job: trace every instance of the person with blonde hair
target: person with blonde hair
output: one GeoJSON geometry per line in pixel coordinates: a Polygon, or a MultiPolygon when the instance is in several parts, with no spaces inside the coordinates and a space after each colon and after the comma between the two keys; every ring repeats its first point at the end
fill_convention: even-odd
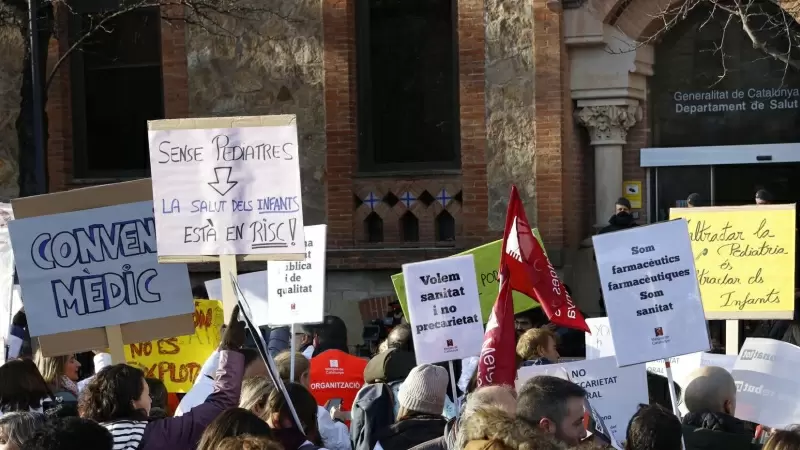
{"type": "MultiPolygon", "coordinates": [[[[317,425],[319,434],[325,447],[330,450],[351,450],[352,446],[347,426],[342,421],[333,418],[339,414],[338,410],[334,409],[330,412],[324,407],[317,405],[317,425]]],[[[310,361],[303,354],[299,352],[295,354],[295,380],[304,387],[310,391],[310,361]]],[[[275,365],[281,379],[285,382],[289,382],[291,369],[291,353],[287,351],[279,354],[275,357],[275,365]]]]}
{"type": "Polygon", "coordinates": [[[284,450],[284,448],[277,442],[269,438],[261,436],[254,436],[245,434],[240,436],[224,438],[217,447],[217,450],[284,450]]]}
{"type": "Polygon", "coordinates": [[[778,430],[774,432],[763,446],[763,450],[800,450],[800,427],[794,426],[786,430],[778,430]]]}
{"type": "Polygon", "coordinates": [[[36,365],[42,376],[55,396],[60,397],[63,402],[77,402],[79,391],[78,385],[80,364],[73,354],[51,357],[44,357],[40,349],[36,351],[35,360],[36,365]]]}
{"type": "Polygon", "coordinates": [[[560,356],[557,350],[557,339],[555,333],[548,327],[534,328],[525,331],[519,338],[516,348],[517,355],[523,366],[555,364],[559,361],[560,356]]]}
{"type": "Polygon", "coordinates": [[[265,415],[266,404],[268,397],[275,388],[270,380],[266,377],[251,377],[243,380],[242,389],[240,399],[239,407],[249,411],[265,420],[265,415]]]}

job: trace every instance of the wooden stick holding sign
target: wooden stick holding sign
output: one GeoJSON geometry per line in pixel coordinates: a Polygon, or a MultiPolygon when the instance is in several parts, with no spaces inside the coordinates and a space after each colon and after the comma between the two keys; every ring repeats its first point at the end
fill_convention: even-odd
{"type": "Polygon", "coordinates": [[[168,263],[195,263],[218,262],[220,266],[223,308],[227,317],[237,303],[230,275],[237,276],[237,261],[296,261],[305,259],[305,247],[296,119],[294,115],[157,120],[148,122],[151,169],[158,243],[159,262],[168,263]]]}
{"type": "Polygon", "coordinates": [[[150,180],[141,180],[12,200],[16,220],[8,222],[25,309],[31,336],[38,337],[43,356],[55,356],[108,348],[115,363],[124,362],[124,345],[194,333],[193,304],[187,266],[158,264],[150,180]]]}

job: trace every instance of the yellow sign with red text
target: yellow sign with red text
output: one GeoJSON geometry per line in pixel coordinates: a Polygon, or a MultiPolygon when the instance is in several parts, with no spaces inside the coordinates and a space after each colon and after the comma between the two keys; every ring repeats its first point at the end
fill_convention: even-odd
{"type": "Polygon", "coordinates": [[[221,330],[224,323],[224,316],[221,302],[216,300],[196,300],[194,314],[195,334],[156,340],[149,342],[125,345],[125,353],[128,364],[143,370],[147,378],[155,378],[163,380],[169,393],[185,393],[191,388],[207,358],[216,350],[221,340],[221,330]]]}

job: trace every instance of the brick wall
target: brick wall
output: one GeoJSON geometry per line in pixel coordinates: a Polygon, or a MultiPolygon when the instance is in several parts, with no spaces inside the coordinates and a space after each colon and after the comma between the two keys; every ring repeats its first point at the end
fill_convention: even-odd
{"type": "Polygon", "coordinates": [[[479,0],[458,0],[458,34],[461,176],[433,176],[356,178],[358,148],[355,19],[355,0],[323,0],[323,22],[327,156],[326,180],[329,253],[329,266],[333,268],[395,268],[405,262],[445,256],[498,237],[497,233],[488,231],[488,201],[486,167],[485,82],[485,37],[483,2],[479,0]],[[406,190],[419,197],[424,190],[434,196],[443,188],[452,196],[460,192],[459,201],[446,204],[435,202],[422,206],[418,201],[411,209],[419,220],[420,238],[418,243],[402,243],[399,238],[398,219],[408,210],[401,202],[396,205],[365,205],[361,200],[371,193],[380,198],[390,193],[400,197],[406,190]],[[456,239],[452,242],[437,242],[434,231],[434,219],[445,208],[456,220],[456,239]],[[382,243],[371,244],[367,242],[364,229],[364,219],[374,210],[384,222],[384,239],[382,243]],[[390,246],[392,250],[380,251],[390,246]]]}
{"type": "MultiPolygon", "coordinates": [[[[46,109],[49,121],[48,128],[48,179],[50,193],[96,184],[103,184],[120,180],[84,180],[77,183],[73,178],[72,104],[70,68],[69,57],[59,67],[49,88],[46,109]]],[[[164,107],[166,118],[186,117],[189,111],[188,94],[188,78],[185,45],[185,24],[179,21],[162,22],[161,32],[164,93],[164,107]]],[[[68,28],[69,11],[61,3],[56,6],[56,18],[61,38],[52,40],[48,51],[48,72],[69,49],[68,28]]],[[[167,13],[174,18],[180,10],[173,7],[167,13]]]]}
{"type": "Polygon", "coordinates": [[[533,0],[534,40],[533,50],[535,74],[535,88],[534,103],[535,113],[534,126],[535,134],[534,141],[536,162],[535,166],[537,207],[536,221],[544,242],[548,246],[561,249],[565,243],[565,196],[564,183],[569,181],[574,172],[570,170],[565,171],[565,163],[562,151],[570,140],[567,114],[571,115],[571,108],[567,108],[565,96],[569,95],[563,84],[569,80],[563,75],[567,62],[564,57],[566,53],[562,36],[562,16],[549,10],[546,5],[546,0],[533,0]]]}

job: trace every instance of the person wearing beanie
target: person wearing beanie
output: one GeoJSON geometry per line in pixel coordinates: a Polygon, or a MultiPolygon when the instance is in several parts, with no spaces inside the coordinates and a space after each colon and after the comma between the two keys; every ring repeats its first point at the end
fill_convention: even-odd
{"type": "Polygon", "coordinates": [[[398,398],[400,405],[400,409],[395,423],[378,433],[376,449],[391,450],[406,450],[428,441],[442,436],[447,422],[442,413],[447,395],[449,376],[447,370],[438,366],[427,364],[421,364],[412,369],[400,388],[398,398]]]}

